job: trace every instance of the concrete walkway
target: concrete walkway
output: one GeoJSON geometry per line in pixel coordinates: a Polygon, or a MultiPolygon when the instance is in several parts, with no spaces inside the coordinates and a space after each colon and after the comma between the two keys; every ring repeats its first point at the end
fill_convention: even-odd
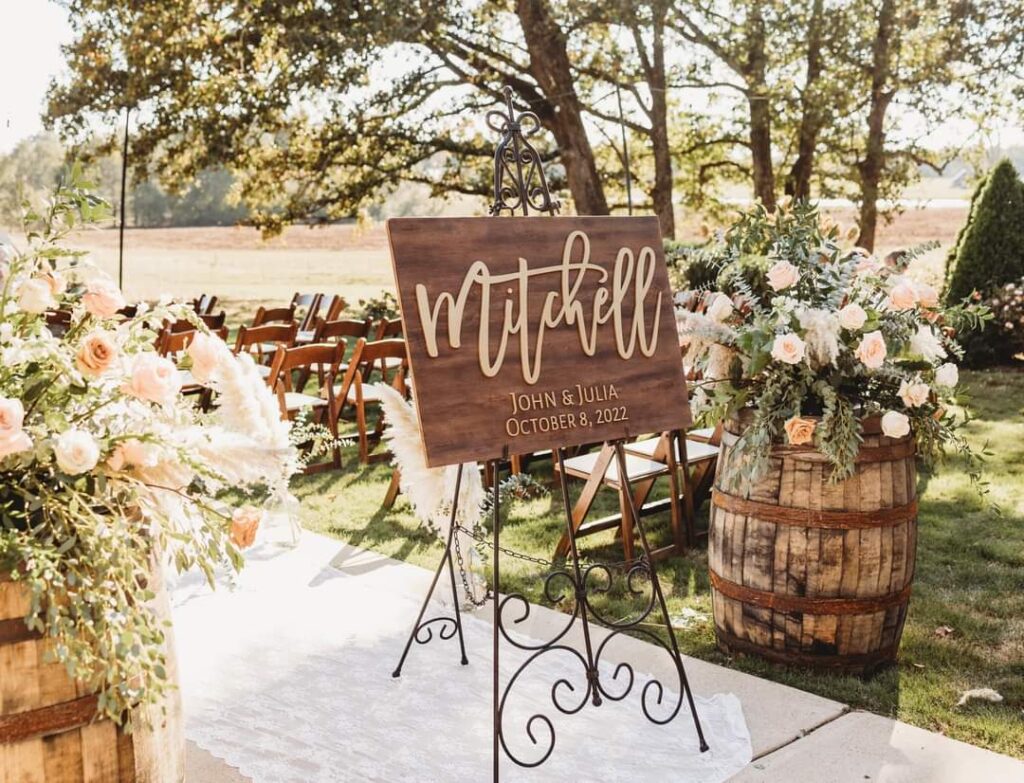
{"type": "MultiPolygon", "coordinates": [[[[745,783],[776,781],[783,783],[863,783],[870,780],[897,783],[1023,783],[1024,762],[972,746],[877,715],[850,710],[847,705],[703,661],[687,658],[684,663],[695,694],[706,695],[721,692],[734,693],[741,701],[752,741],[754,761],[733,780],[745,783]]],[[[337,550],[330,564],[372,588],[421,595],[429,583],[430,572],[335,540],[308,534],[328,551],[337,550]]],[[[244,783],[248,778],[190,742],[187,780],[191,783],[244,783]]],[[[637,670],[666,678],[672,671],[672,660],[658,647],[633,639],[616,642],[637,670]]],[[[537,638],[547,638],[564,625],[564,615],[536,606],[523,632],[537,638]]],[[[577,626],[570,634],[571,640],[582,645],[582,635],[577,626]]],[[[477,615],[487,621],[491,615],[489,605],[477,615]]],[[[538,781],[546,780],[541,767],[535,776],[538,781]]],[[[607,632],[598,630],[598,641],[607,632]]]]}

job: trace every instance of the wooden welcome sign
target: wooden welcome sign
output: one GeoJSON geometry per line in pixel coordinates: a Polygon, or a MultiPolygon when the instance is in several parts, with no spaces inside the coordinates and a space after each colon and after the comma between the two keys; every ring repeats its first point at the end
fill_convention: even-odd
{"type": "Polygon", "coordinates": [[[387,225],[412,373],[414,393],[430,467],[622,438],[689,426],[690,416],[670,289],[656,217],[494,217],[485,218],[396,218],[387,225]]]}

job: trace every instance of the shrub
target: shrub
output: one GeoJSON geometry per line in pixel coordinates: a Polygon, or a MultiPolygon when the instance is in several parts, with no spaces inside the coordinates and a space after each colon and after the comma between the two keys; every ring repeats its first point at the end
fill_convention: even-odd
{"type": "Polygon", "coordinates": [[[670,240],[664,240],[664,249],[666,261],[669,271],[670,280],[674,290],[705,290],[713,288],[719,271],[719,266],[716,259],[705,252],[704,246],[670,240]]]}
{"type": "Polygon", "coordinates": [[[1013,282],[1024,276],[1024,186],[1011,162],[1005,159],[992,169],[976,190],[967,223],[961,231],[947,261],[947,282],[945,299],[948,304],[958,303],[976,291],[986,297],[1006,283],[1013,282]]]}

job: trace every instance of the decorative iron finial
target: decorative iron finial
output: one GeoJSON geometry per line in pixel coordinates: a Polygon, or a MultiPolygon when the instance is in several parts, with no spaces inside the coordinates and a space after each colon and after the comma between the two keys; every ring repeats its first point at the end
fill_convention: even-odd
{"type": "Polygon", "coordinates": [[[506,104],[504,110],[493,109],[487,113],[486,120],[489,127],[501,136],[495,152],[494,163],[494,201],[490,209],[490,215],[499,215],[506,211],[513,215],[520,209],[523,215],[528,215],[530,210],[540,213],[558,214],[561,204],[552,198],[546,180],[539,154],[527,138],[540,130],[541,124],[536,114],[528,110],[516,116],[512,100],[512,88],[506,85],[503,89],[506,104]]]}

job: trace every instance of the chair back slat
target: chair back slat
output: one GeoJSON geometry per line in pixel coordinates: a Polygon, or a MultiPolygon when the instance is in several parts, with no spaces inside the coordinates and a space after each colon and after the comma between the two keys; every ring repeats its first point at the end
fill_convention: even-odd
{"type": "Polygon", "coordinates": [[[295,306],[291,305],[287,307],[268,308],[263,306],[259,307],[253,319],[252,326],[261,326],[270,323],[288,323],[295,320],[295,306]]]}
{"type": "Polygon", "coordinates": [[[391,319],[385,318],[378,322],[375,337],[377,341],[383,340],[391,338],[401,337],[403,333],[402,322],[400,318],[391,319]]]}
{"type": "Polygon", "coordinates": [[[289,323],[272,323],[259,326],[241,326],[236,337],[234,352],[238,354],[245,352],[262,357],[265,352],[262,347],[268,344],[282,345],[289,348],[294,346],[298,327],[298,325],[293,321],[289,323]]]}

